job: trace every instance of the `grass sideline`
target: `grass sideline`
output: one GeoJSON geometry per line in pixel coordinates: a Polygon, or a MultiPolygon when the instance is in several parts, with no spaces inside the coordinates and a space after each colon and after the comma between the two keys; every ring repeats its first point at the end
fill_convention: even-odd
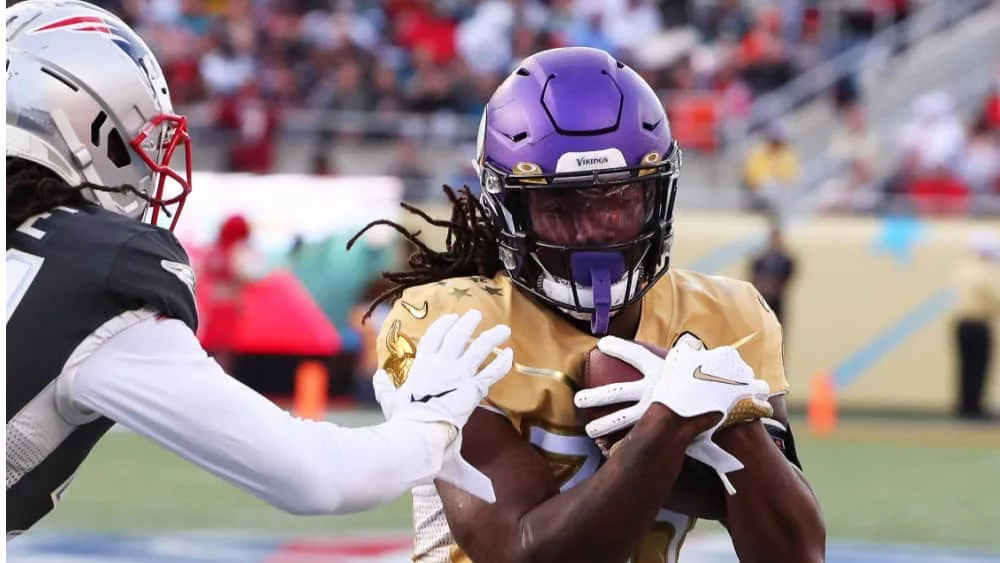
{"type": "MultiPolygon", "coordinates": [[[[820,438],[810,435],[801,421],[794,427],[806,474],[821,500],[830,538],[913,543],[1000,550],[1000,538],[994,527],[1000,519],[1000,488],[991,485],[1000,471],[1000,431],[995,427],[962,426],[949,423],[918,423],[848,420],[831,436],[820,438]]],[[[129,432],[114,432],[101,442],[83,467],[57,509],[37,529],[52,532],[158,533],[188,530],[246,531],[295,536],[322,536],[369,531],[410,531],[409,499],[405,497],[372,512],[340,517],[294,517],[285,515],[129,432]]],[[[374,414],[357,413],[335,416],[337,422],[348,425],[366,424],[378,420],[374,414]]],[[[716,524],[701,523],[695,531],[718,530],[716,524]]]]}

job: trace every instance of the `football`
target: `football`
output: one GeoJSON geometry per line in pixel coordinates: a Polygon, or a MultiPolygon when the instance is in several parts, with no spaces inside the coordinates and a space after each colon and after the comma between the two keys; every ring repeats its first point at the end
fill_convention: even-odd
{"type": "MultiPolygon", "coordinates": [[[[721,482],[712,470],[698,461],[685,457],[683,467],[673,490],[663,506],[677,512],[704,519],[719,520],[725,516],[726,497],[721,482]]],[[[639,380],[643,375],[630,365],[601,351],[596,346],[587,353],[582,369],[582,387],[591,388],[613,383],[639,380]]],[[[629,406],[629,402],[583,410],[586,420],[590,421],[629,406]]],[[[595,440],[602,451],[607,452],[613,444],[626,436],[630,429],[623,430],[595,440]]],[[[662,359],[666,356],[667,350],[651,344],[638,342],[662,359]]]]}
{"type": "MultiPolygon", "coordinates": [[[[582,370],[582,387],[587,388],[592,388],[614,383],[641,380],[642,374],[630,365],[612,356],[605,354],[595,346],[587,354],[582,370]]],[[[629,406],[629,402],[613,405],[584,409],[585,420],[590,421],[629,406]]],[[[628,428],[599,439],[598,444],[604,451],[627,434],[628,428]]],[[[651,344],[639,343],[661,358],[666,356],[667,350],[651,344]]]]}

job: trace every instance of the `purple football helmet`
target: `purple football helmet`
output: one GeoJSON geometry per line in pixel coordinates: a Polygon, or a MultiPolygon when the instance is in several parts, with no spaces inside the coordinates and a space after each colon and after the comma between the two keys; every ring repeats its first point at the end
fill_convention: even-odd
{"type": "Polygon", "coordinates": [[[513,282],[540,300],[577,319],[589,319],[593,334],[606,333],[612,315],[639,299],[667,271],[672,237],[672,218],[681,154],[671,135],[663,105],[648,84],[637,73],[603,51],[579,46],[542,51],[524,60],[497,90],[486,106],[480,126],[476,162],[482,186],[482,202],[500,233],[500,257],[513,282]]]}

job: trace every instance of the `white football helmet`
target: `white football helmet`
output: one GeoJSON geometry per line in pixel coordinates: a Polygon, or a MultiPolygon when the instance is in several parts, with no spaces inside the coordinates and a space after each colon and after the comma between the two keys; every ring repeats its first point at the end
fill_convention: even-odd
{"type": "Polygon", "coordinates": [[[26,0],[6,9],[7,71],[7,156],[28,160],[48,168],[72,186],[87,184],[106,187],[131,186],[136,190],[119,193],[84,188],[83,196],[108,210],[157,224],[161,210],[172,217],[169,226],[173,229],[191,187],[191,146],[185,117],[174,114],[168,87],[158,62],[147,45],[116,15],[86,2],[74,0],[26,0]],[[180,173],[169,166],[177,148],[183,147],[184,165],[180,173]],[[165,192],[168,177],[173,180],[169,194],[165,192]]]}

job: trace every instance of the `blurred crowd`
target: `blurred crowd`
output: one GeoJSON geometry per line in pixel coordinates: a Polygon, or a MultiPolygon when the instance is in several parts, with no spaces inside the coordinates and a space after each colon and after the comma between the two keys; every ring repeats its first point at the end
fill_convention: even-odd
{"type": "Polygon", "coordinates": [[[830,152],[838,162],[840,171],[827,187],[825,204],[829,210],[857,212],[913,212],[925,215],[971,214],[1000,214],[1000,74],[993,85],[970,115],[960,113],[949,96],[941,92],[927,92],[912,101],[906,121],[893,137],[880,139],[870,131],[862,107],[852,107],[848,111],[842,128],[831,141],[830,152]],[[885,163],[885,155],[891,156],[892,166],[887,170],[879,170],[885,163]]]}
{"type": "MultiPolygon", "coordinates": [[[[99,0],[134,25],[160,56],[177,105],[202,108],[200,130],[223,134],[229,170],[264,173],[276,171],[278,140],[297,114],[315,143],[309,172],[322,175],[340,173],[333,148],[342,139],[396,139],[391,168],[384,172],[404,177],[407,199],[424,199],[437,193],[421,163],[419,144],[430,138],[454,144],[471,141],[484,101],[521,58],[541,49],[569,44],[603,48],[639,70],[662,96],[671,118],[672,131],[688,152],[715,152],[726,142],[727,128],[746,122],[753,99],[787,83],[799,74],[868,39],[882,29],[906,19],[920,4],[912,0],[865,0],[838,2],[815,0],[99,0]]],[[[1000,105],[996,88],[971,123],[964,122],[945,94],[929,93],[913,102],[910,121],[896,139],[877,138],[871,133],[855,79],[849,73],[835,84],[833,95],[843,125],[829,146],[841,168],[826,188],[828,209],[840,211],[879,211],[896,201],[926,213],[962,212],[979,197],[998,195],[997,125],[1000,105]],[[889,150],[900,164],[893,171],[878,170],[879,155],[889,150]]],[[[802,169],[785,124],[774,123],[762,128],[763,140],[747,154],[743,175],[753,209],[767,208],[769,200],[802,178],[802,169]]],[[[475,185],[467,170],[455,170],[453,181],[475,185]]]]}
{"type": "MultiPolygon", "coordinates": [[[[831,3],[818,0],[99,0],[134,25],[160,57],[178,106],[206,102],[215,106],[209,126],[234,133],[239,140],[230,158],[230,169],[269,172],[275,163],[267,144],[273,145],[276,130],[287,123],[280,113],[294,107],[323,111],[307,121],[320,146],[342,136],[397,136],[448,138],[474,135],[474,123],[490,93],[524,56],[545,48],[578,44],[606,49],[638,69],[664,95],[677,135],[692,150],[714,151],[721,141],[720,124],[747,117],[752,97],[782,85],[799,73],[909,14],[911,0],[869,0],[831,3]],[[426,116],[418,126],[407,127],[400,114],[426,116]]],[[[317,173],[335,172],[335,165],[317,156],[313,166],[317,173]]]]}

